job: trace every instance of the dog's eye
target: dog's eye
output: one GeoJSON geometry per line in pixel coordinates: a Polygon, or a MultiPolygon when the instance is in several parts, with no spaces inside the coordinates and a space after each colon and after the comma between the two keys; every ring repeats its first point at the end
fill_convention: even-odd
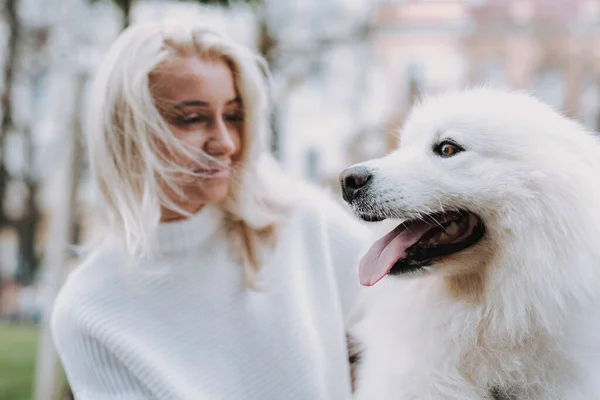
{"type": "Polygon", "coordinates": [[[451,141],[443,141],[438,144],[434,149],[437,154],[443,157],[450,157],[465,150],[462,147],[455,143],[451,141]]]}

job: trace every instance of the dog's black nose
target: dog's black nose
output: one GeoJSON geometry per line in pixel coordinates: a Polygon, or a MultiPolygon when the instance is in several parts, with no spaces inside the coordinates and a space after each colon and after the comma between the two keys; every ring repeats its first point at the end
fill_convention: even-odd
{"type": "Polygon", "coordinates": [[[365,186],[372,176],[368,168],[361,166],[352,167],[345,170],[341,173],[339,178],[342,189],[342,195],[344,200],[350,203],[365,186]]]}

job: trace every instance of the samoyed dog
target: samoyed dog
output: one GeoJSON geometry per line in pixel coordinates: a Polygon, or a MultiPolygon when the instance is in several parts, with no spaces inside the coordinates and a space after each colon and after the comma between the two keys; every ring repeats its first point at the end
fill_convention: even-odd
{"type": "Polygon", "coordinates": [[[344,197],[358,217],[368,221],[394,220],[396,227],[372,246],[361,262],[359,275],[368,297],[366,315],[354,333],[363,350],[358,370],[356,397],[361,400],[456,399],[542,399],[585,400],[600,399],[600,142],[590,132],[527,94],[486,89],[476,89],[430,97],[413,109],[400,133],[400,148],[385,157],[352,166],[340,175],[344,197]]]}

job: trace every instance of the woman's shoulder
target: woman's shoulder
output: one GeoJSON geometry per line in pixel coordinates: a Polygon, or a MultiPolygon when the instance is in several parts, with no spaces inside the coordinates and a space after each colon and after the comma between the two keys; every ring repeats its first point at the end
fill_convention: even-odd
{"type": "Polygon", "coordinates": [[[307,223],[317,224],[325,229],[328,235],[339,236],[346,238],[355,238],[356,241],[362,242],[370,237],[371,233],[365,224],[353,215],[349,209],[342,202],[332,191],[314,186],[303,182],[298,189],[299,197],[296,208],[294,212],[298,219],[307,223]]]}
{"type": "Polygon", "coordinates": [[[317,186],[311,183],[305,182],[298,182],[295,187],[297,198],[295,203],[295,212],[315,214],[315,210],[326,211],[333,210],[338,213],[343,212],[346,216],[350,216],[348,209],[344,205],[337,197],[335,193],[331,189],[317,186]]]}
{"type": "Polygon", "coordinates": [[[70,329],[74,328],[72,324],[80,325],[87,315],[91,315],[102,310],[103,301],[107,299],[113,293],[118,293],[120,288],[123,284],[121,275],[118,271],[122,269],[123,257],[115,247],[103,246],[86,255],[74,269],[69,272],[53,303],[51,319],[53,327],[60,329],[66,327],[70,329]]]}

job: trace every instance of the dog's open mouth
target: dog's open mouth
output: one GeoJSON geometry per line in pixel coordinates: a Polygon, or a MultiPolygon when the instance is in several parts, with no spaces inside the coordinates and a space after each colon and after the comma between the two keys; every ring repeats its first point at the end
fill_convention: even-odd
{"type": "Polygon", "coordinates": [[[459,252],[477,243],[485,233],[485,228],[481,219],[475,214],[465,211],[458,211],[428,215],[418,220],[405,221],[385,236],[373,244],[360,263],[360,283],[366,286],[372,286],[388,274],[401,274],[417,270],[430,265],[437,259],[459,252]]]}

